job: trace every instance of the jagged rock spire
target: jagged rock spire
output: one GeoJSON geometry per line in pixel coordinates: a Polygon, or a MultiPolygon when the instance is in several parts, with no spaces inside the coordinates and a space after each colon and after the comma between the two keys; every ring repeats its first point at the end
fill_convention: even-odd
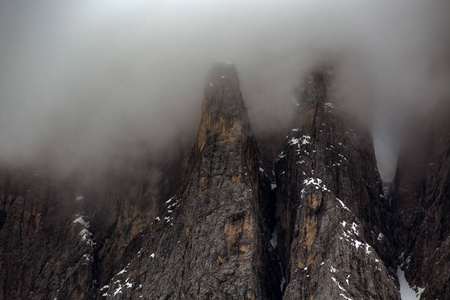
{"type": "Polygon", "coordinates": [[[239,87],[239,79],[233,64],[217,63],[209,74],[202,107],[202,114],[197,141],[198,150],[201,151],[206,144],[213,144],[215,141],[207,140],[212,138],[217,140],[217,142],[222,143],[234,144],[245,141],[248,135],[252,135],[244,102],[239,87]]]}
{"type": "MultiPolygon", "coordinates": [[[[151,295],[153,299],[275,299],[281,297],[279,286],[279,268],[269,243],[270,237],[266,227],[260,195],[260,177],[259,152],[249,124],[246,110],[239,88],[239,81],[234,66],[222,63],[216,65],[211,72],[205,91],[202,109],[202,115],[197,140],[193,148],[189,163],[187,180],[179,194],[167,201],[167,214],[162,216],[154,231],[147,236],[147,243],[142,253],[131,262],[130,268],[134,268],[134,274],[145,274],[140,277],[133,275],[132,282],[143,285],[141,295],[151,295]]],[[[113,293],[114,288],[112,283],[109,293],[113,293]]],[[[110,282],[120,280],[119,276],[110,282]]]]}
{"type": "Polygon", "coordinates": [[[287,137],[285,147],[278,159],[276,167],[277,181],[277,198],[278,242],[280,255],[288,282],[283,299],[338,299],[342,297],[348,299],[400,299],[395,283],[395,270],[386,266],[382,260],[388,258],[389,245],[384,237],[387,232],[381,221],[383,213],[383,200],[381,180],[376,168],[376,162],[371,137],[363,128],[359,128],[349,118],[333,96],[332,73],[330,69],[323,68],[309,75],[301,95],[293,128],[287,137]]]}

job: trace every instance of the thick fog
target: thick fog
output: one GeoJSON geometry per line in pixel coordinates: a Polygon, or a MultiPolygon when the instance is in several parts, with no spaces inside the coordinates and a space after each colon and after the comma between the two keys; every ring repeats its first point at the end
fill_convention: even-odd
{"type": "Polygon", "coordinates": [[[367,0],[315,1],[155,1],[135,0],[19,1],[0,2],[0,160],[4,163],[18,165],[26,163],[44,162],[63,172],[71,172],[87,165],[104,164],[120,155],[134,155],[149,145],[152,152],[167,148],[180,135],[191,138],[199,123],[201,103],[207,73],[216,61],[234,62],[240,77],[241,87],[255,132],[259,135],[269,133],[287,122],[293,109],[292,98],[304,75],[319,63],[336,64],[340,92],[353,112],[363,119],[372,120],[380,169],[384,178],[391,178],[395,167],[398,135],[406,120],[406,113],[414,109],[427,110],[438,100],[449,95],[450,6],[443,1],[371,1],[367,0]]]}

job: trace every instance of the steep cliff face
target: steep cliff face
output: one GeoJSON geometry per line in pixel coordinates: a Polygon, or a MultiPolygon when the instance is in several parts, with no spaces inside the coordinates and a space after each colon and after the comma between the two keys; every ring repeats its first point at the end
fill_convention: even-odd
{"type": "Polygon", "coordinates": [[[350,116],[344,114],[345,109],[333,97],[332,74],[330,70],[323,69],[309,76],[298,105],[298,112],[292,130],[286,138],[286,145],[276,164],[277,184],[277,224],[278,245],[287,283],[284,299],[399,299],[392,259],[390,259],[390,245],[385,237],[389,232],[384,224],[386,203],[382,194],[382,183],[377,170],[372,141],[370,134],[351,120],[350,116]]]}
{"type": "Polygon", "coordinates": [[[0,221],[0,288],[0,299],[48,299],[48,295],[58,293],[68,298],[89,298],[94,296],[91,288],[93,267],[92,262],[94,245],[90,231],[88,221],[73,213],[78,209],[79,203],[75,203],[76,195],[73,186],[63,183],[55,186],[48,179],[38,174],[29,174],[17,172],[2,172],[0,184],[1,194],[0,221]],[[63,201],[69,199],[73,201],[63,201]]]}
{"type": "Polygon", "coordinates": [[[450,294],[450,162],[450,122],[448,118],[450,108],[447,103],[443,103],[433,114],[434,118],[417,118],[418,127],[410,128],[409,135],[401,150],[393,191],[394,217],[392,222],[395,226],[395,240],[398,245],[399,262],[405,270],[407,279],[411,286],[424,288],[420,299],[447,299],[450,294]]]}
{"type": "MultiPolygon", "coordinates": [[[[33,173],[32,168],[2,170],[0,185],[0,299],[94,299],[99,285],[105,284],[119,270],[123,262],[129,260],[135,253],[134,248],[139,249],[142,242],[142,233],[146,231],[162,205],[159,202],[166,198],[180,178],[171,167],[173,161],[162,161],[155,163],[148,160],[138,165],[128,165],[128,170],[121,167],[120,172],[112,172],[100,181],[93,181],[86,184],[76,178],[59,181],[42,173],[33,173]],[[171,175],[169,181],[160,175],[163,169],[171,175]],[[167,182],[173,187],[167,187],[167,182]]],[[[183,168],[180,159],[175,159],[179,168],[183,168]]]]}
{"type": "Polygon", "coordinates": [[[260,167],[258,149],[250,127],[245,106],[239,88],[239,81],[233,65],[219,64],[211,72],[203,103],[202,116],[197,139],[192,151],[186,183],[178,193],[166,201],[167,211],[156,218],[152,232],[147,235],[144,247],[137,252],[135,257],[123,271],[112,279],[104,294],[119,299],[127,299],[150,296],[154,299],[275,299],[280,297],[278,268],[269,243],[269,233],[264,219],[265,205],[261,192],[265,172],[260,167]]]}
{"type": "Polygon", "coordinates": [[[27,168],[16,170],[2,168],[0,175],[0,299],[357,299],[400,299],[396,268],[401,262],[410,285],[426,288],[421,299],[447,299],[449,294],[450,228],[449,210],[450,142],[448,107],[443,108],[431,124],[420,127],[423,133],[401,153],[391,199],[384,199],[382,182],[377,169],[372,138],[366,127],[347,113],[348,109],[334,96],[333,73],[324,67],[309,76],[299,97],[295,116],[286,138],[266,136],[259,138],[265,154],[262,158],[250,125],[234,65],[220,63],[210,73],[204,93],[201,121],[196,138],[188,148],[181,145],[170,155],[144,155],[111,167],[101,178],[56,180],[44,172],[36,173],[27,168]],[[280,147],[282,151],[275,162],[274,154],[280,147]],[[411,155],[410,148],[422,150],[411,155]]]}

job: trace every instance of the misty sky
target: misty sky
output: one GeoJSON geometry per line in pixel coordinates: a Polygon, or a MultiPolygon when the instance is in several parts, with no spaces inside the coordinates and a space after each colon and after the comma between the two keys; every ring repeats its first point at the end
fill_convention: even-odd
{"type": "Polygon", "coordinates": [[[87,162],[106,160],[121,154],[133,154],[140,142],[150,142],[153,148],[165,147],[180,133],[190,134],[196,130],[199,122],[201,101],[207,72],[216,61],[234,62],[239,74],[243,93],[256,134],[264,134],[287,122],[292,106],[291,99],[305,74],[318,64],[327,63],[336,64],[341,95],[349,101],[351,111],[365,119],[372,119],[380,169],[385,179],[392,177],[396,159],[396,140],[407,113],[413,109],[426,110],[436,101],[449,95],[450,6],[443,1],[421,1],[415,0],[393,1],[344,0],[338,1],[154,1],[134,0],[18,1],[0,2],[0,150],[0,161],[16,164],[48,159],[57,168],[75,169],[87,162]]]}

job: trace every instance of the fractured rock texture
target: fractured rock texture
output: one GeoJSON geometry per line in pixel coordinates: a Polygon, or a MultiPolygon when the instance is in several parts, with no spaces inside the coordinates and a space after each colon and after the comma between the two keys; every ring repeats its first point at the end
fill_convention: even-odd
{"type": "Polygon", "coordinates": [[[172,145],[173,151],[153,156],[147,153],[130,161],[115,162],[101,178],[69,178],[57,181],[44,171],[34,174],[34,168],[0,169],[0,300],[19,299],[349,299],[400,299],[396,268],[401,262],[410,284],[425,288],[421,299],[447,299],[450,295],[449,185],[450,163],[449,109],[444,107],[431,124],[420,128],[421,138],[410,144],[405,144],[400,157],[395,181],[388,199],[383,195],[383,184],[377,169],[372,138],[365,125],[356,121],[334,95],[333,74],[329,68],[320,68],[308,77],[299,98],[294,119],[287,136],[260,136],[259,143],[264,154],[262,158],[251,128],[235,68],[231,64],[219,63],[212,70],[206,84],[197,138],[189,145],[172,145]],[[411,156],[411,148],[424,150],[411,156]],[[275,162],[274,155],[281,147],[282,151],[275,162]]]}
{"type": "Polygon", "coordinates": [[[394,185],[394,193],[393,197],[394,209],[393,222],[395,230],[395,240],[397,244],[402,266],[405,270],[406,276],[411,286],[425,288],[420,299],[447,299],[450,294],[450,156],[450,122],[449,118],[450,108],[448,104],[444,102],[433,114],[433,119],[417,117],[417,128],[411,128],[407,139],[400,154],[394,185]]]}
{"type": "Polygon", "coordinates": [[[119,298],[131,298],[138,296],[130,291],[123,294],[117,292],[119,287],[129,282],[142,287],[136,291],[141,296],[152,295],[152,299],[275,299],[280,297],[276,273],[279,269],[269,244],[269,234],[264,219],[264,204],[260,195],[260,178],[265,177],[260,170],[258,149],[249,124],[245,106],[239,88],[239,81],[233,65],[219,64],[211,72],[203,103],[202,116],[197,138],[190,159],[186,185],[180,193],[167,200],[167,212],[159,217],[153,233],[148,236],[148,241],[131,262],[122,275],[112,279],[107,294],[119,298]],[[126,276],[133,270],[131,277],[126,276]]]}
{"type": "Polygon", "coordinates": [[[309,76],[298,105],[298,115],[294,122],[294,127],[286,138],[286,145],[277,162],[277,196],[278,244],[286,278],[288,283],[283,299],[337,299],[341,297],[351,299],[399,299],[393,268],[386,267],[383,261],[389,262],[388,256],[390,247],[385,237],[387,229],[383,222],[385,211],[385,202],[382,192],[382,183],[377,170],[372,141],[370,134],[349,121],[349,116],[345,116],[343,109],[333,97],[332,74],[330,70],[323,69],[309,76]]]}
{"type": "Polygon", "coordinates": [[[78,217],[73,214],[76,208],[61,199],[75,198],[72,187],[66,184],[62,184],[56,187],[46,178],[38,174],[31,174],[2,172],[0,186],[1,199],[0,216],[0,299],[48,299],[49,295],[54,295],[58,294],[67,298],[75,298],[86,299],[94,297],[91,285],[93,280],[92,273],[93,247],[92,238],[87,221],[80,219],[74,222],[78,217]]]}

